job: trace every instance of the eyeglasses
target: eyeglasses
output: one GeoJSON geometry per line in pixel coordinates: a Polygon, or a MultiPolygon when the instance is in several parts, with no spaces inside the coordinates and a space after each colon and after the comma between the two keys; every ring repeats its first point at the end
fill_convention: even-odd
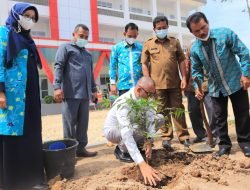
{"type": "Polygon", "coordinates": [[[147,95],[149,97],[154,97],[156,93],[157,92],[149,92],[146,90],[141,86],[140,86],[142,90],[143,88],[143,90],[147,95]]]}
{"type": "Polygon", "coordinates": [[[29,21],[32,20],[34,22],[36,22],[36,18],[35,17],[31,17],[28,15],[23,15],[23,17],[29,21]]]}

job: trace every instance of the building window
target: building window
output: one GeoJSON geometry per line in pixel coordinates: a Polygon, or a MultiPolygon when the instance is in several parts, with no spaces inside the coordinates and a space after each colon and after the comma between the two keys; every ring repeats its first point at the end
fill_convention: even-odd
{"type": "Polygon", "coordinates": [[[46,78],[41,78],[40,81],[40,85],[41,97],[42,99],[46,96],[48,95],[48,79],[46,78]]]}
{"type": "Polygon", "coordinates": [[[108,8],[112,8],[112,3],[103,1],[98,1],[97,4],[99,6],[108,8]]]}
{"type": "Polygon", "coordinates": [[[102,85],[106,85],[110,83],[110,79],[108,78],[110,78],[108,74],[101,74],[100,77],[100,84],[102,85]]]}

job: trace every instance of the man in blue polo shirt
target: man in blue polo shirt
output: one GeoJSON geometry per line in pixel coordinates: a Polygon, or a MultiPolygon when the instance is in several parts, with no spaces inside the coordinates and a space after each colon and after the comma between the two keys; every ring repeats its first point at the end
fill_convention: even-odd
{"type": "MultiPolygon", "coordinates": [[[[203,68],[208,72],[209,94],[212,98],[214,113],[215,118],[220,140],[219,145],[219,150],[214,156],[221,156],[225,154],[229,154],[232,146],[231,140],[228,135],[228,125],[227,120],[228,112],[227,108],[228,102],[228,96],[232,103],[235,119],[237,138],[239,144],[245,156],[250,157],[250,130],[249,101],[247,89],[250,85],[250,63],[249,50],[232,30],[225,28],[209,29],[208,21],[205,15],[201,12],[197,12],[191,15],[190,15],[186,22],[187,26],[191,32],[197,39],[193,44],[191,48],[192,74],[192,78],[197,77],[202,83],[203,77],[203,68]],[[236,55],[240,58],[238,62],[236,55]]],[[[196,96],[199,100],[203,99],[204,93],[199,91],[196,84],[194,84],[196,96]]]]}
{"type": "Polygon", "coordinates": [[[138,26],[133,23],[128,23],[125,27],[124,35],[125,39],[113,46],[110,59],[110,67],[109,71],[110,77],[110,86],[112,94],[116,94],[118,89],[119,96],[123,94],[136,85],[138,81],[142,76],[142,69],[140,61],[141,58],[142,46],[141,44],[135,41],[138,35],[138,26]]]}

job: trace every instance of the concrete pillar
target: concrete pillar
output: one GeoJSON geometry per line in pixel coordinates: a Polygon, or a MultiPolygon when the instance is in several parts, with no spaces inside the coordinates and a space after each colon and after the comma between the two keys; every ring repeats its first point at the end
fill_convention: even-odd
{"type": "Polygon", "coordinates": [[[177,18],[177,25],[180,29],[181,27],[181,1],[180,0],[176,0],[176,10],[177,16],[176,14],[177,18]]]}
{"type": "Polygon", "coordinates": [[[6,0],[1,0],[1,4],[0,19],[0,25],[5,25],[5,20],[7,19],[8,15],[9,8],[9,4],[8,2],[10,1],[6,0]]]}
{"type": "Polygon", "coordinates": [[[124,12],[124,16],[125,20],[129,20],[130,19],[129,16],[129,0],[123,0],[124,12]]]}
{"type": "Polygon", "coordinates": [[[152,14],[153,20],[157,15],[157,0],[151,0],[152,6],[152,14]]]}

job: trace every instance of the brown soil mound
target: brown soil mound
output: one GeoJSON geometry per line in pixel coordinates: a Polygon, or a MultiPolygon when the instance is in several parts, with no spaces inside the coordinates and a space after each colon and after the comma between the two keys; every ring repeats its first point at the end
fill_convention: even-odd
{"type": "Polygon", "coordinates": [[[53,190],[59,190],[63,189],[72,190],[127,190],[148,190],[163,189],[188,190],[231,189],[236,189],[233,185],[234,181],[240,181],[241,178],[236,178],[239,176],[246,178],[250,173],[250,159],[236,160],[232,160],[228,157],[214,158],[210,155],[196,155],[185,152],[168,152],[162,149],[153,150],[153,159],[150,163],[150,165],[160,172],[160,176],[162,177],[162,181],[155,187],[145,186],[143,180],[142,176],[138,167],[130,163],[129,166],[114,168],[110,165],[111,168],[104,169],[101,173],[92,176],[88,176],[72,181],[60,181],[55,184],[53,190]],[[230,183],[231,183],[232,188],[228,188],[230,183]]]}
{"type": "MultiPolygon", "coordinates": [[[[160,183],[158,184],[156,188],[161,188],[170,184],[177,180],[182,175],[183,169],[184,167],[188,165],[197,157],[202,157],[200,156],[196,156],[192,154],[189,154],[185,152],[167,152],[167,151],[163,149],[158,149],[160,150],[154,150],[152,155],[154,159],[150,161],[150,165],[159,171],[159,175],[160,175],[162,179],[160,183]]],[[[121,173],[129,179],[134,180],[143,184],[144,182],[143,178],[139,169],[136,165],[131,167],[127,167],[122,169],[121,173]]]]}

